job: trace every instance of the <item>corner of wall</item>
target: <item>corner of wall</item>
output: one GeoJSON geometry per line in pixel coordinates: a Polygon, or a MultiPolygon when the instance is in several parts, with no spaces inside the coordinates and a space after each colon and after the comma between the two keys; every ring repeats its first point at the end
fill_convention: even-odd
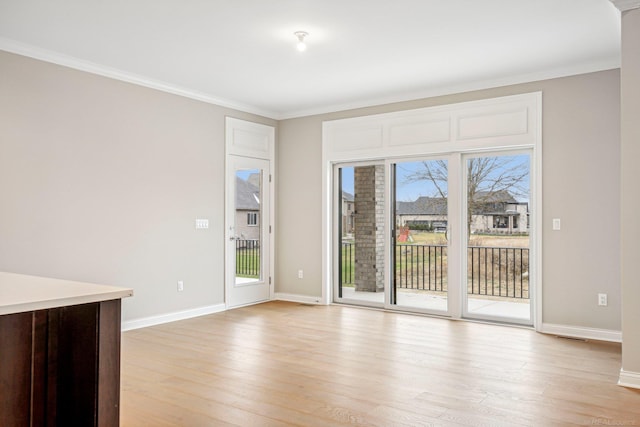
{"type": "Polygon", "coordinates": [[[619,378],[618,385],[631,388],[640,389],[640,373],[636,372],[625,371],[624,369],[621,369],[619,378]]]}
{"type": "Polygon", "coordinates": [[[559,336],[612,342],[621,343],[622,341],[622,335],[621,331],[583,327],[543,323],[539,331],[546,334],[559,336]]]}

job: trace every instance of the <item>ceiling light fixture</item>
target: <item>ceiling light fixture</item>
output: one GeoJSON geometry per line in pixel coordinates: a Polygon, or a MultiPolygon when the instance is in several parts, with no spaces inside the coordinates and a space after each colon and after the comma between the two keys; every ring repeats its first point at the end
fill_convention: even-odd
{"type": "Polygon", "coordinates": [[[305,41],[304,41],[306,36],[307,38],[308,34],[308,33],[304,31],[298,31],[293,34],[298,38],[297,49],[297,50],[301,52],[305,51],[307,47],[305,41]]]}

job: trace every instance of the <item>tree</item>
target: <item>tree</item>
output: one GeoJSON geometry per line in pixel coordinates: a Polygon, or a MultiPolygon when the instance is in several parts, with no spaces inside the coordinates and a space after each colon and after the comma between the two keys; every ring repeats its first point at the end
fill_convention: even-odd
{"type": "MultiPolygon", "coordinates": [[[[467,173],[467,229],[469,237],[471,230],[472,214],[481,210],[482,206],[504,199],[506,195],[514,197],[528,197],[529,179],[529,156],[520,155],[518,156],[494,156],[469,158],[466,163],[467,173]]],[[[423,169],[415,171],[406,178],[408,182],[427,181],[432,183],[435,189],[434,197],[446,199],[448,194],[448,163],[444,160],[422,161],[423,169]]]]}

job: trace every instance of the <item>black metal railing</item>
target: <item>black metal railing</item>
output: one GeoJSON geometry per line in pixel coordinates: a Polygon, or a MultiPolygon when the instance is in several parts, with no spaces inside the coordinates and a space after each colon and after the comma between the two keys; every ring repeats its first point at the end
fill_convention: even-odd
{"type": "Polygon", "coordinates": [[[258,278],[260,275],[260,244],[259,240],[250,239],[252,240],[236,240],[236,276],[254,278],[258,278]]]}
{"type": "Polygon", "coordinates": [[[494,296],[529,299],[529,248],[493,247],[468,247],[468,254],[467,265],[469,294],[494,296]]]}
{"type": "MultiPolygon", "coordinates": [[[[469,246],[468,250],[467,267],[467,278],[468,294],[525,299],[529,299],[529,248],[524,248],[469,246]]],[[[395,288],[442,292],[446,292],[448,283],[448,257],[446,245],[428,245],[411,244],[407,245],[395,245],[395,288]]],[[[355,273],[355,247],[353,243],[342,242],[341,265],[341,284],[349,286],[354,284],[355,273]]]]}
{"type": "Polygon", "coordinates": [[[395,280],[396,288],[436,291],[447,291],[447,245],[396,245],[395,258],[395,280]]]}
{"type": "Polygon", "coordinates": [[[355,253],[355,244],[347,242],[342,242],[341,257],[341,284],[354,285],[354,275],[355,253]]]}

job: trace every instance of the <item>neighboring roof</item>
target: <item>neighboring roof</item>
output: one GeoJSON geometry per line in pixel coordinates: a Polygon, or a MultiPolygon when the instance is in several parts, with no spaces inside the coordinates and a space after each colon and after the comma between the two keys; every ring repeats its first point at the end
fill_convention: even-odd
{"type": "Polygon", "coordinates": [[[254,186],[259,188],[260,186],[261,174],[259,173],[252,173],[247,177],[247,181],[254,186]]]}
{"type": "Polygon", "coordinates": [[[447,200],[443,198],[435,198],[423,196],[412,202],[397,202],[396,210],[396,214],[403,215],[447,215],[447,200]]]}
{"type": "Polygon", "coordinates": [[[260,209],[259,197],[260,193],[259,187],[239,177],[236,177],[236,210],[254,210],[256,211],[260,209]]]}
{"type": "Polygon", "coordinates": [[[507,203],[518,203],[516,199],[506,190],[500,190],[495,192],[483,191],[478,191],[474,196],[474,201],[480,203],[500,203],[498,202],[507,203]]]}
{"type": "MultiPolygon", "coordinates": [[[[438,197],[430,197],[422,196],[412,202],[397,202],[396,207],[396,215],[447,215],[447,199],[438,197]]],[[[520,204],[506,189],[501,191],[493,192],[484,191],[478,192],[473,196],[476,203],[474,210],[474,214],[504,214],[507,204],[520,204]]]]}
{"type": "Polygon", "coordinates": [[[342,191],[342,197],[344,201],[354,201],[354,195],[348,192],[342,191]]]}

